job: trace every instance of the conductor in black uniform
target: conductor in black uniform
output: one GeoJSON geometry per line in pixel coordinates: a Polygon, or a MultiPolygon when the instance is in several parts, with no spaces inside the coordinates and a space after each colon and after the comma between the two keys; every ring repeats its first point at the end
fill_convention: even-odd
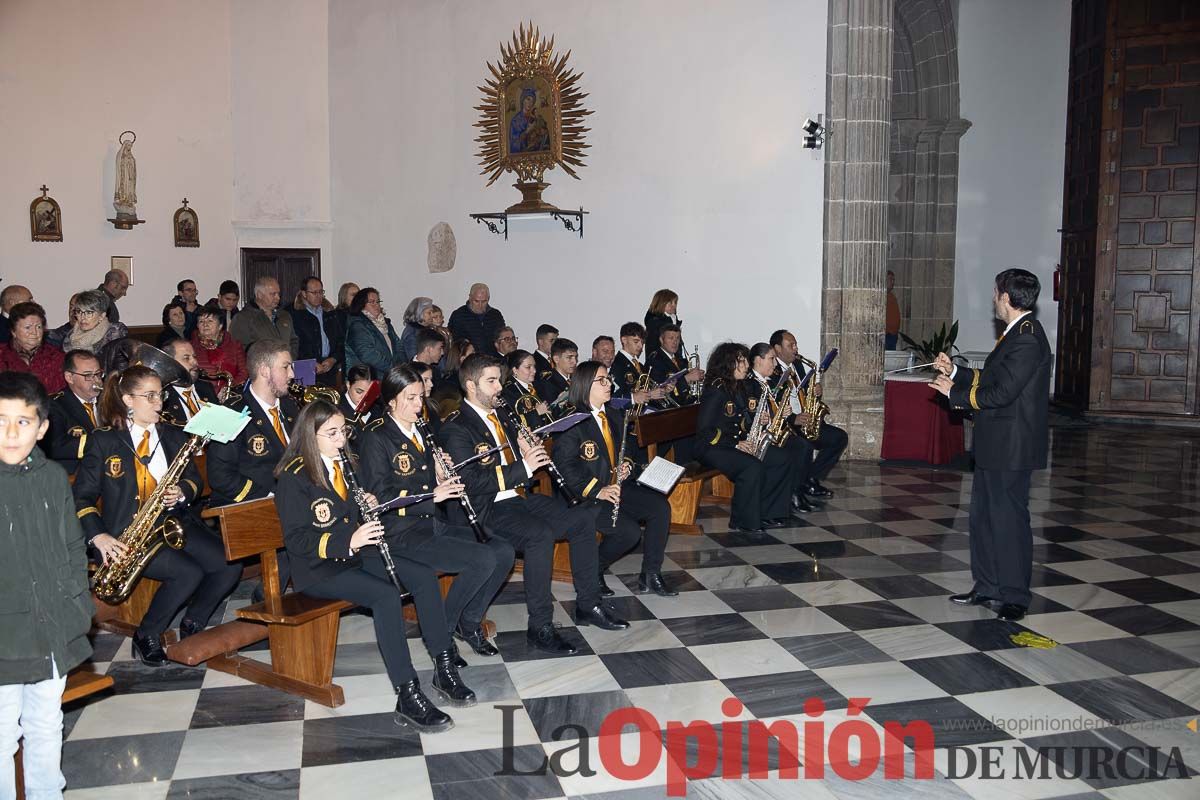
{"type": "Polygon", "coordinates": [[[65,355],[63,367],[66,390],[51,396],[49,411],[49,429],[41,444],[47,456],[61,465],[70,474],[74,473],[85,449],[87,440],[97,426],[98,414],[98,397],[103,385],[104,374],[99,361],[90,351],[72,350],[65,355]]]}
{"type": "MultiPolygon", "coordinates": [[[[160,377],[147,367],[138,365],[108,375],[100,412],[101,421],[112,427],[98,428],[89,439],[73,487],[77,512],[90,547],[105,562],[126,555],[128,545],[119,539],[160,482],[189,437],[178,428],[159,422],[162,386],[160,377]]],[[[201,479],[194,462],[188,462],[178,483],[163,488],[163,510],[181,521],[186,536],[182,549],[160,548],[147,564],[143,576],[162,582],[133,636],[133,654],[149,666],[160,666],[167,659],[159,638],[182,605],[187,604],[179,629],[181,639],[203,630],[220,602],[232,591],[240,578],[241,566],[227,563],[221,541],[203,525],[193,510],[201,491],[201,479]]]]}
{"type": "Polygon", "coordinates": [[[1028,505],[1032,471],[1047,466],[1047,424],[1051,354],[1043,327],[1032,315],[1041,288],[1037,277],[1024,269],[1009,269],[997,274],[992,298],[996,317],[1007,325],[981,370],[953,365],[947,354],[939,354],[935,365],[942,374],[931,383],[956,408],[974,410],[974,456],[976,467],[969,515],[971,566],[974,585],[970,592],[949,597],[952,602],[965,605],[987,605],[995,609],[1000,619],[1016,622],[1025,615],[1031,598],[1032,542],[1028,505]]]}

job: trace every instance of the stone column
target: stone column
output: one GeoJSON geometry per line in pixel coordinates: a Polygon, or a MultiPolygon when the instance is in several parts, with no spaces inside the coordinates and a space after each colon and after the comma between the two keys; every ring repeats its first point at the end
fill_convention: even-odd
{"type": "Polygon", "coordinates": [[[885,311],[885,278],[887,259],[887,218],[893,24],[893,0],[830,0],[828,25],[825,187],[822,318],[822,349],[840,348],[840,356],[824,383],[835,423],[849,430],[848,458],[879,458],[883,423],[883,396],[882,375],[885,311]]]}

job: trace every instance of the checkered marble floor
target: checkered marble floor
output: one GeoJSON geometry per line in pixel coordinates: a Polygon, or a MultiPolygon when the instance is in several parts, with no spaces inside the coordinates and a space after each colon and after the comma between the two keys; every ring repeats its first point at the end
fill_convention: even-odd
{"type": "MultiPolygon", "coordinates": [[[[781,778],[779,747],[771,748],[766,779],[699,779],[688,784],[689,797],[867,798],[896,796],[950,798],[1021,797],[1194,798],[1200,795],[1200,736],[1186,727],[1200,712],[1200,435],[1097,427],[1053,430],[1051,470],[1035,473],[1031,507],[1035,538],[1034,604],[1021,624],[999,622],[987,610],[952,607],[945,596],[970,588],[966,510],[971,488],[970,473],[852,463],[839,468],[827,483],[838,492],[826,511],[758,540],[727,532],[727,511],[703,508],[704,536],[671,536],[665,570],[682,593],[671,599],[632,594],[641,557],[631,555],[614,566],[615,607],[632,622],[629,631],[614,633],[571,626],[572,588],[556,583],[557,619],[581,651],[571,658],[546,658],[525,649],[521,581],[511,581],[492,608],[502,658],[484,659],[469,653],[465,679],[481,698],[478,706],[451,712],[457,724],[452,732],[425,737],[393,725],[394,700],[366,616],[343,616],[335,674],[348,702],[335,710],[201,668],[148,669],[131,660],[127,640],[106,634],[96,638],[96,668],[116,677],[115,691],[83,701],[67,712],[64,760],[69,798],[519,798],[596,797],[631,800],[666,796],[667,756],[643,779],[626,782],[604,770],[595,736],[606,713],[636,705],[664,721],[789,720],[803,731],[805,700],[822,699],[826,735],[852,716],[848,698],[871,698],[859,719],[881,732],[886,721],[927,720],[938,744],[933,779],[885,781],[882,766],[866,780],[847,780],[828,767],[822,780],[781,778]],[[1010,772],[1018,754],[1058,745],[1058,762],[1075,759],[1081,746],[1109,755],[1128,747],[1162,748],[1154,774],[1187,775],[1187,779],[1132,779],[1088,769],[1037,779],[988,780],[962,767],[966,753],[995,755],[1010,772]],[[559,750],[565,772],[575,772],[585,748],[595,775],[496,775],[504,763],[502,728],[507,717],[512,739],[508,772],[529,772],[559,750]],[[1008,636],[1027,629],[1060,642],[1054,649],[1017,648],[1008,636]],[[1170,748],[1178,748],[1184,766],[1162,772],[1170,748]],[[732,695],[743,703],[742,712],[727,716],[721,703],[732,695]],[[581,728],[592,737],[584,749],[575,741],[581,728]]],[[[419,638],[409,640],[425,686],[432,666],[419,638]]],[[[626,734],[620,743],[627,762],[636,760],[637,737],[626,734]]],[[[243,584],[223,613],[247,602],[250,587],[243,584]]],[[[703,755],[693,746],[685,759],[692,765],[703,755]]]]}

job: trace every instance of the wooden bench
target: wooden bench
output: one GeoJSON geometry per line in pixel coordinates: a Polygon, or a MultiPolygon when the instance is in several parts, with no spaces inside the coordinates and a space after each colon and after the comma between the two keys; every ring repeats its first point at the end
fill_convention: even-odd
{"type": "MultiPolygon", "coordinates": [[[[658,445],[682,438],[689,438],[695,435],[697,429],[699,404],[643,414],[635,419],[634,429],[638,445],[646,449],[649,461],[658,455],[658,445]]],[[[707,468],[696,462],[684,465],[685,472],[669,496],[671,511],[670,532],[696,535],[703,534],[703,528],[695,522],[705,482],[722,476],[719,471],[707,468]]]]}
{"type": "MultiPolygon", "coordinates": [[[[109,688],[115,683],[113,677],[96,673],[88,670],[81,666],[70,672],[67,677],[66,685],[60,702],[65,705],[109,688]]],[[[23,776],[22,743],[18,741],[18,748],[14,756],[16,796],[17,800],[23,800],[24,796],[23,776]]]]}

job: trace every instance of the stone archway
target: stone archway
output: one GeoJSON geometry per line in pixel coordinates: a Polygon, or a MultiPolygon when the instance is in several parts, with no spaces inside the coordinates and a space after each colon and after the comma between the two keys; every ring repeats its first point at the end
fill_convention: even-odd
{"type": "Polygon", "coordinates": [[[894,20],[888,211],[888,269],[896,273],[896,293],[901,309],[903,331],[918,341],[953,317],[959,140],[971,124],[960,117],[955,0],[894,0],[894,20]]]}

